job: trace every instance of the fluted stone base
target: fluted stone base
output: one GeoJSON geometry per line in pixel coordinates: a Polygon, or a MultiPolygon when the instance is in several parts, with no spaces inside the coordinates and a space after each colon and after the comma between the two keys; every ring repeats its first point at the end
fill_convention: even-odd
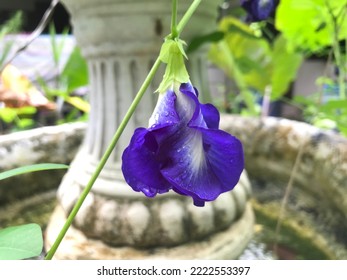
{"type": "MultiPolygon", "coordinates": [[[[242,173],[239,182],[232,191],[223,194],[213,202],[207,202],[203,208],[194,206],[191,198],[171,192],[159,195],[152,199],[146,197],[142,194],[132,191],[131,188],[117,178],[116,173],[108,172],[107,167],[99,178],[80,209],[66,240],[66,244],[56,258],[71,259],[130,258],[130,251],[137,258],[161,258],[165,256],[169,258],[180,258],[232,259],[237,257],[247,245],[252,235],[254,220],[252,212],[248,205],[251,194],[251,186],[246,171],[242,173]],[[108,174],[115,178],[104,177],[108,174]]],[[[46,233],[46,251],[50,248],[68,214],[77,200],[80,196],[85,184],[81,178],[88,178],[88,172],[82,168],[79,155],[75,160],[59,188],[58,195],[59,204],[49,223],[46,233]]]]}
{"type": "MultiPolygon", "coordinates": [[[[249,242],[253,235],[254,217],[253,211],[249,201],[242,216],[234,223],[226,229],[204,239],[186,243],[178,246],[164,247],[156,247],[143,249],[126,246],[112,247],[99,240],[92,239],[87,237],[79,230],[73,227],[69,229],[64,239],[55,255],[55,259],[69,259],[80,260],[91,259],[93,260],[100,259],[104,260],[109,259],[237,259],[249,242]]],[[[64,212],[61,207],[57,207],[52,216],[54,223],[50,223],[47,230],[45,241],[46,248],[50,248],[59,232],[65,220],[64,212]]]]}

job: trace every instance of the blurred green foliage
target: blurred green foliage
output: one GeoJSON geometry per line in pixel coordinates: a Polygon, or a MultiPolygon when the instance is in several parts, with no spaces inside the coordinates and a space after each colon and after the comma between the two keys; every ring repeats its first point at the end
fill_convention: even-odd
{"type": "MultiPolygon", "coordinates": [[[[57,124],[79,120],[86,120],[89,110],[89,104],[84,96],[80,96],[74,95],[75,91],[82,87],[88,86],[88,70],[86,61],[82,56],[78,47],[74,47],[65,64],[61,65],[62,56],[68,34],[68,28],[59,36],[59,41],[53,23],[49,27],[52,52],[52,58],[57,74],[53,85],[49,84],[41,77],[37,77],[36,83],[40,86],[46,98],[53,103],[58,105],[56,111],[49,113],[41,112],[39,109],[32,106],[26,106],[18,108],[13,108],[7,106],[0,108],[0,118],[2,122],[2,128],[3,133],[32,128],[41,125],[42,118],[57,119],[53,122],[57,124]]],[[[22,12],[17,12],[13,17],[3,24],[0,28],[0,40],[3,46],[0,55],[0,69],[4,69],[4,64],[7,63],[9,55],[13,48],[15,37],[4,40],[5,36],[10,34],[17,33],[20,29],[22,18],[22,12]]],[[[53,123],[49,120],[50,124],[53,123]]]]}
{"type": "Polygon", "coordinates": [[[347,38],[347,19],[346,14],[347,4],[347,0],[281,0],[276,13],[276,19],[275,24],[277,29],[282,32],[291,47],[314,53],[321,50],[326,47],[334,45],[336,39],[341,40],[347,38]],[[335,37],[336,28],[338,28],[338,35],[335,37]]]}
{"type": "MultiPolygon", "coordinates": [[[[11,18],[2,25],[0,27],[0,41],[2,41],[6,35],[17,32],[19,31],[22,25],[22,17],[23,15],[21,11],[17,11],[11,18]]],[[[2,52],[0,54],[0,69],[2,69],[6,60],[6,59],[10,52],[13,46],[14,41],[13,40],[9,40],[4,43],[4,44],[2,52]]]]}
{"type": "Polygon", "coordinates": [[[244,81],[237,81],[237,85],[244,84],[244,87],[251,88],[263,94],[268,86],[271,88],[271,100],[278,100],[288,89],[290,84],[295,78],[298,69],[301,64],[303,57],[300,53],[289,50],[287,46],[287,41],[283,36],[279,36],[271,43],[261,36],[257,36],[256,32],[247,25],[235,18],[227,17],[220,22],[219,29],[225,34],[221,41],[212,44],[209,54],[210,60],[224,71],[229,78],[234,79],[241,79],[244,81]],[[236,71],[241,75],[234,75],[236,71]]]}
{"type": "Polygon", "coordinates": [[[347,47],[347,0],[281,0],[277,10],[275,25],[287,40],[290,47],[301,51],[306,54],[313,54],[318,55],[328,53],[328,57],[333,57],[332,62],[335,67],[337,72],[335,77],[320,77],[317,81],[321,88],[320,92],[314,93],[306,98],[300,96],[296,97],[294,101],[303,106],[303,111],[305,120],[321,128],[336,129],[347,137],[347,47]]]}

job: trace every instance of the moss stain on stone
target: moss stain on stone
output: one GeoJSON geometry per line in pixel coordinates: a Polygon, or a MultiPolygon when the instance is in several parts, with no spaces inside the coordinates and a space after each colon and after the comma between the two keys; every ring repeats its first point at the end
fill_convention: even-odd
{"type": "Polygon", "coordinates": [[[36,223],[40,225],[43,231],[44,230],[50,218],[54,208],[56,204],[56,200],[55,196],[50,193],[44,193],[46,194],[37,195],[17,203],[11,204],[5,207],[0,207],[0,228],[2,228],[30,223],[36,223]]]}
{"type": "MultiPolygon", "coordinates": [[[[286,212],[285,216],[281,222],[281,229],[277,241],[278,246],[288,249],[293,252],[296,259],[327,260],[339,259],[324,237],[312,227],[311,227],[309,222],[305,221],[295,213],[291,213],[290,210],[286,212]]],[[[280,203],[275,203],[261,204],[255,199],[251,202],[255,211],[256,219],[257,223],[262,225],[262,229],[260,233],[258,233],[260,239],[264,242],[270,245],[274,244],[276,239],[275,230],[280,210],[280,203]]]]}

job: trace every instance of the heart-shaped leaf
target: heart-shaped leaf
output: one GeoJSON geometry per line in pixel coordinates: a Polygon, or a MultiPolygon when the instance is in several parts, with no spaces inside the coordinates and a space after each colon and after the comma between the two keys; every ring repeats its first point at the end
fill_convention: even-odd
{"type": "Polygon", "coordinates": [[[27,225],[16,226],[10,227],[0,230],[0,260],[15,260],[31,258],[40,255],[42,251],[43,245],[42,231],[39,225],[35,224],[25,224],[27,225]]]}

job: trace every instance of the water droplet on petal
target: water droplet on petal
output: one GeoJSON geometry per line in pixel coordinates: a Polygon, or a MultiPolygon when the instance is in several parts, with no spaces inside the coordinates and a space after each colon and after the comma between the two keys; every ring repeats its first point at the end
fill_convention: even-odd
{"type": "Polygon", "coordinates": [[[144,194],[148,197],[153,197],[155,196],[157,192],[156,189],[143,185],[142,187],[141,185],[141,189],[144,194]]]}

